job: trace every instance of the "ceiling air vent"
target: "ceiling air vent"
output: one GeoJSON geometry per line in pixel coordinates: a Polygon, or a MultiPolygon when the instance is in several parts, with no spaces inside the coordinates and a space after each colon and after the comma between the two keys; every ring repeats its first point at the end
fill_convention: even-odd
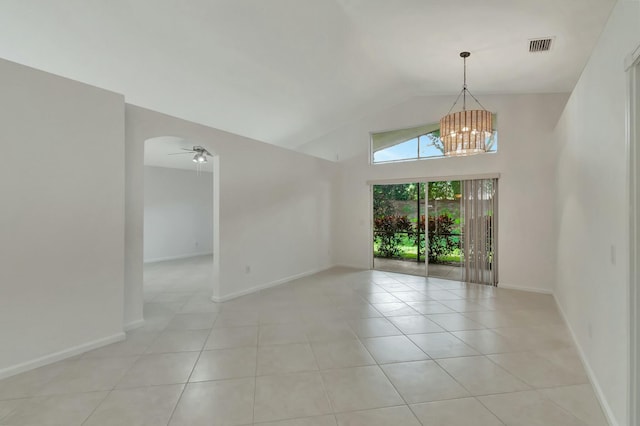
{"type": "Polygon", "coordinates": [[[529,52],[543,52],[551,50],[551,45],[554,38],[541,38],[539,39],[534,39],[530,40],[529,48],[529,52]]]}

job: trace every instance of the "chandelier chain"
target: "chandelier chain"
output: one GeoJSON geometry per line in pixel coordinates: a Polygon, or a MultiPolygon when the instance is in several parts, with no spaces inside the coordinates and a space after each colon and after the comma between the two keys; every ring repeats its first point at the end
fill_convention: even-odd
{"type": "Polygon", "coordinates": [[[479,101],[470,91],[466,90],[466,91],[474,100],[483,110],[487,111],[487,110],[479,101]]]}
{"type": "Polygon", "coordinates": [[[467,52],[464,52],[460,55],[463,59],[463,88],[458,95],[452,106],[448,112],[447,115],[451,113],[457,104],[461,96],[463,97],[463,111],[466,110],[466,95],[469,94],[474,101],[485,111],[487,110],[472,93],[468,90],[467,86],[466,75],[466,60],[469,54],[464,54],[467,52]]]}
{"type": "Polygon", "coordinates": [[[448,116],[454,108],[458,102],[460,98],[465,90],[464,87],[460,92],[457,97],[447,114],[448,116]]]}
{"type": "Polygon", "coordinates": [[[463,76],[463,111],[466,110],[466,94],[468,90],[467,91],[466,74],[466,62],[467,56],[463,56],[463,69],[464,67],[463,76]]]}

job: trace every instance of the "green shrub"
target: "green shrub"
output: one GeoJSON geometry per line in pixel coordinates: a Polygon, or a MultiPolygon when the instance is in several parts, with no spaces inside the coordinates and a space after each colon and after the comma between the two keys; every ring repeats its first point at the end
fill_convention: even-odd
{"type": "MultiPolygon", "coordinates": [[[[428,216],[428,246],[427,253],[430,263],[439,263],[445,261],[444,257],[452,255],[455,249],[458,249],[460,245],[460,240],[459,236],[454,235],[455,220],[449,214],[444,214],[437,216],[428,216]]],[[[420,253],[424,253],[426,243],[424,235],[425,225],[425,216],[422,214],[419,224],[419,228],[422,233],[420,236],[420,241],[415,241],[419,246],[420,253]]],[[[418,237],[418,233],[413,232],[414,242],[418,237]]]]}
{"type": "Polygon", "coordinates": [[[380,217],[374,219],[374,243],[377,249],[377,256],[388,258],[410,257],[403,253],[403,247],[411,243],[418,246],[418,252],[421,257],[426,252],[430,263],[441,263],[449,261],[453,255],[459,256],[460,248],[460,234],[455,230],[456,222],[450,215],[444,214],[437,216],[428,216],[428,228],[429,238],[425,238],[425,215],[420,216],[420,222],[413,221],[406,216],[396,215],[388,215],[380,217]],[[428,239],[428,247],[426,242],[428,239]]]}
{"type": "Polygon", "coordinates": [[[413,232],[413,225],[407,216],[390,215],[374,218],[374,241],[378,246],[378,252],[381,257],[391,258],[392,257],[399,257],[401,253],[400,247],[403,241],[404,234],[413,232]]]}
{"type": "Polygon", "coordinates": [[[439,263],[444,256],[451,255],[456,248],[459,248],[459,237],[452,235],[455,222],[451,216],[444,214],[437,216],[430,216],[428,220],[428,228],[429,236],[428,253],[429,261],[433,263],[439,263]]]}

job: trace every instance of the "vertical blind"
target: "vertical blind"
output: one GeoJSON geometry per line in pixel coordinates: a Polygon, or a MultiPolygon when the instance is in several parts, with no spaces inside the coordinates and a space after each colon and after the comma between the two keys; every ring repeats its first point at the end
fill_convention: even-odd
{"type": "Polygon", "coordinates": [[[463,278],[465,282],[488,284],[496,286],[498,282],[497,230],[498,208],[498,179],[493,179],[462,180],[462,219],[463,227],[462,250],[464,261],[463,278]]]}

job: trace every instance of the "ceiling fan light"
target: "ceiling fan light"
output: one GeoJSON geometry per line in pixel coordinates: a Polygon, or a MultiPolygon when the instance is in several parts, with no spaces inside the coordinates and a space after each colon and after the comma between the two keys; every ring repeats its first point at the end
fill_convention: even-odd
{"type": "Polygon", "coordinates": [[[193,158],[193,162],[199,164],[208,162],[205,154],[204,151],[197,150],[196,153],[193,158]]]}

